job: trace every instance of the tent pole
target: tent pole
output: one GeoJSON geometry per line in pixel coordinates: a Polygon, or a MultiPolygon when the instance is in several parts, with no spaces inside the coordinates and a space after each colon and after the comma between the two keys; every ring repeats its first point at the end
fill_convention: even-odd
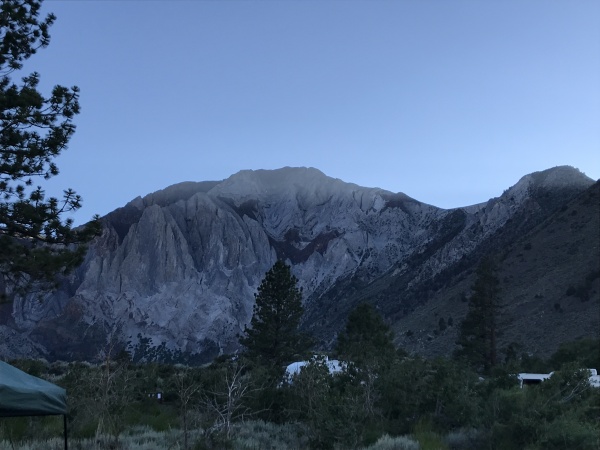
{"type": "Polygon", "coordinates": [[[64,427],[64,450],[68,450],[67,428],[67,415],[65,414],[63,415],[64,427]]]}

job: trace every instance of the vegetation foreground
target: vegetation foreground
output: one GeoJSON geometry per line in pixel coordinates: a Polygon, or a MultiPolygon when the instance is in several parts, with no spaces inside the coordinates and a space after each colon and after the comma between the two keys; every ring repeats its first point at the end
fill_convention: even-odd
{"type": "MultiPolygon", "coordinates": [[[[523,356],[497,367],[485,378],[456,360],[442,359],[431,361],[399,354],[381,352],[371,361],[348,365],[336,375],[330,375],[324,356],[315,357],[297,374],[273,387],[266,370],[243,358],[223,357],[204,368],[151,363],[133,364],[126,358],[107,359],[101,364],[73,363],[20,360],[12,363],[29,373],[65,387],[69,394],[70,449],[295,449],[314,448],[429,449],[600,449],[600,390],[589,385],[587,372],[581,367],[599,367],[598,340],[583,340],[565,345],[547,361],[523,356]],[[521,371],[548,372],[557,369],[552,377],[539,385],[521,389],[514,374],[521,371]]],[[[63,449],[62,420],[58,417],[3,418],[0,422],[0,449],[63,449]]]]}

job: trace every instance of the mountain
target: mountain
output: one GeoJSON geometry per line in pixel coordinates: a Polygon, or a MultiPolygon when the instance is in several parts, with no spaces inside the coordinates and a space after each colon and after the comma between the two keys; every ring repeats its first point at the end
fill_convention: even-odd
{"type": "Polygon", "coordinates": [[[56,292],[35,293],[0,307],[0,356],[43,356],[53,359],[90,359],[110,349],[126,348],[137,359],[158,359],[203,362],[238,348],[237,338],[251,318],[254,294],[266,271],[280,258],[290,262],[302,288],[306,312],[303,327],[312,333],[324,349],[332,345],[350,310],[364,300],[374,304],[395,329],[398,346],[428,356],[446,354],[453,349],[457,326],[465,315],[475,268],[483,255],[492,254],[499,262],[503,305],[501,345],[517,342],[523,350],[545,355],[554,350],[561,341],[599,334],[599,185],[572,167],[558,167],[526,176],[499,197],[477,205],[447,210],[424,204],[401,193],[362,187],[331,178],[313,168],[289,168],[240,172],[220,182],[181,183],[133,201],[103,217],[104,233],[92,243],[82,267],[61,282],[56,292]]]}

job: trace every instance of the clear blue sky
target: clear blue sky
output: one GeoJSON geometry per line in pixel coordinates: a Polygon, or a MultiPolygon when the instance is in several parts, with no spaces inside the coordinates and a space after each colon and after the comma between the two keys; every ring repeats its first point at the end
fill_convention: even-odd
{"type": "Polygon", "coordinates": [[[74,217],[79,224],[97,213],[103,215],[137,197],[183,181],[221,180],[242,169],[269,169],[287,166],[312,166],[333,177],[365,186],[403,192],[423,202],[446,208],[470,205],[497,196],[527,173],[565,164],[575,166],[596,180],[600,174],[600,1],[585,1],[445,1],[343,1],[203,1],[199,0],[127,1],[46,0],[44,10],[57,14],[50,46],[27,61],[24,70],[40,72],[45,93],[55,84],[76,85],[81,89],[82,113],[75,119],[78,129],[67,152],[57,160],[62,174],[44,185],[52,195],[70,186],[84,197],[84,207],[74,217]]]}

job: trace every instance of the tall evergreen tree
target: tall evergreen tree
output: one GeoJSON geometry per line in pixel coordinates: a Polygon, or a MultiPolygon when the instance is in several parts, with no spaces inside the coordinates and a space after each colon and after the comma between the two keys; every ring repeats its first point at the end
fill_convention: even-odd
{"type": "Polygon", "coordinates": [[[3,0],[0,7],[0,295],[8,287],[22,286],[23,281],[51,281],[56,274],[65,272],[77,266],[82,260],[85,249],[74,245],[87,241],[99,231],[100,227],[96,217],[85,229],[73,230],[71,219],[63,220],[62,215],[66,212],[76,210],[81,207],[81,198],[71,189],[65,189],[63,199],[47,198],[41,186],[33,187],[33,179],[47,179],[59,173],[54,159],[62,153],[75,130],[73,119],[79,112],[79,89],[56,85],[49,97],[45,97],[37,90],[40,77],[36,72],[22,78],[20,83],[13,82],[11,76],[16,70],[21,70],[25,61],[50,42],[49,28],[56,19],[51,13],[44,19],[38,18],[42,0],[3,0]]]}
{"type": "Polygon", "coordinates": [[[345,330],[339,334],[336,348],[336,352],[339,358],[345,361],[343,373],[346,378],[346,386],[340,394],[344,412],[340,413],[346,416],[348,421],[346,426],[362,434],[367,426],[374,425],[375,417],[379,415],[380,410],[378,406],[382,397],[385,393],[381,387],[382,382],[396,359],[396,352],[393,342],[393,335],[390,329],[381,316],[370,304],[362,303],[349,314],[346,325],[345,330]]]}
{"type": "Polygon", "coordinates": [[[345,330],[339,334],[336,348],[336,352],[340,358],[354,363],[358,366],[371,365],[380,365],[390,361],[395,357],[396,353],[393,341],[393,333],[383,319],[370,304],[364,303],[354,309],[348,317],[345,330]]]}
{"type": "Polygon", "coordinates": [[[291,274],[291,268],[281,261],[277,261],[274,265],[266,274],[255,295],[255,304],[250,326],[245,328],[245,335],[239,342],[246,347],[246,355],[251,359],[269,368],[281,368],[286,364],[302,358],[309,347],[309,343],[307,339],[298,329],[303,312],[301,291],[297,286],[298,279],[291,274]]]}
{"type": "Polygon", "coordinates": [[[457,357],[466,359],[475,369],[487,372],[497,364],[497,342],[499,299],[499,281],[495,275],[496,268],[492,260],[487,258],[478,267],[476,280],[472,288],[472,295],[469,301],[469,310],[460,327],[459,336],[457,343],[460,347],[456,352],[457,357]]]}

